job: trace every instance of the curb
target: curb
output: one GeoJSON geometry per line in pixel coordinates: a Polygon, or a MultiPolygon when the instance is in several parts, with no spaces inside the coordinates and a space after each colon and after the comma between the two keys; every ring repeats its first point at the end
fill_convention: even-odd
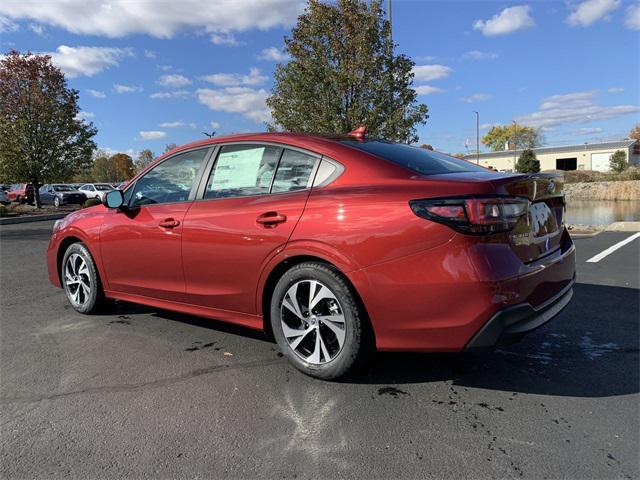
{"type": "Polygon", "coordinates": [[[66,217],[70,212],[65,213],[54,214],[36,215],[28,215],[17,217],[0,218],[0,225],[16,224],[43,221],[47,221],[60,219],[66,217]]]}

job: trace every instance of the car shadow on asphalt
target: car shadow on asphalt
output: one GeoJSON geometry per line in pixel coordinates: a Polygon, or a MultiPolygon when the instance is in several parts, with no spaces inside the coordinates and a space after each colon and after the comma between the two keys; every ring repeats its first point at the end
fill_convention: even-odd
{"type": "MultiPolygon", "coordinates": [[[[548,324],[526,336],[519,344],[499,348],[488,354],[440,353],[376,353],[366,367],[341,381],[346,384],[398,385],[450,381],[455,386],[535,394],[586,397],[603,397],[638,393],[640,389],[640,372],[638,360],[639,340],[639,305],[640,291],[636,289],[576,283],[572,301],[562,313],[548,324]]],[[[142,313],[239,336],[268,341],[263,333],[218,321],[149,308],[118,301],[114,310],[110,314],[129,315],[142,313]]]]}

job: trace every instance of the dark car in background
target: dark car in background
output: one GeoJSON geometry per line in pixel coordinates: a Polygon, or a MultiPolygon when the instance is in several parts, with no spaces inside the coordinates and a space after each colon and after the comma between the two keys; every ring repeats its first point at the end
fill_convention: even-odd
{"type": "Polygon", "coordinates": [[[85,194],[81,192],[71,185],[61,184],[44,184],[39,190],[40,199],[42,204],[52,204],[57,207],[61,206],[61,205],[74,204],[82,205],[87,198],[85,194]]]}
{"type": "Polygon", "coordinates": [[[12,184],[7,192],[7,198],[9,202],[28,203],[33,203],[34,195],[34,189],[32,184],[26,183],[16,183],[12,184]]]}

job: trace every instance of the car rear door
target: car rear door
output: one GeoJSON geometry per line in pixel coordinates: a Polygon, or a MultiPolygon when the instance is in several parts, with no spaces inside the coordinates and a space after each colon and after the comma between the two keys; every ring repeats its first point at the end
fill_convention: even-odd
{"type": "Polygon", "coordinates": [[[211,149],[207,147],[179,153],[167,158],[147,172],[125,191],[125,201],[129,208],[111,209],[105,214],[100,236],[102,260],[110,290],[131,294],[173,301],[184,301],[185,285],[182,261],[182,237],[184,216],[192,204],[202,171],[211,149]]]}
{"type": "Polygon", "coordinates": [[[256,313],[255,297],[258,279],[265,263],[285,246],[303,212],[320,156],[309,152],[269,144],[250,143],[246,144],[230,144],[219,147],[204,179],[198,197],[185,217],[183,233],[183,256],[188,302],[207,307],[253,314],[256,313]]]}

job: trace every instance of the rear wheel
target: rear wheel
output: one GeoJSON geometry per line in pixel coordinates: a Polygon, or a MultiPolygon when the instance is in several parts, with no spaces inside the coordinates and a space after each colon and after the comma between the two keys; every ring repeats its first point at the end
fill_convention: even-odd
{"type": "Polygon", "coordinates": [[[75,310],[84,314],[89,314],[94,313],[104,304],[104,299],[101,282],[93,259],[89,251],[83,243],[74,243],[68,247],[65,253],[62,264],[62,272],[61,277],[64,290],[70,303],[75,310]]]}
{"type": "Polygon", "coordinates": [[[308,375],[324,379],[337,379],[356,367],[364,354],[363,329],[363,317],[351,289],[342,276],[325,264],[313,262],[306,262],[293,267],[282,276],[275,287],[271,303],[271,320],[273,332],[280,349],[297,368],[308,375]]]}

